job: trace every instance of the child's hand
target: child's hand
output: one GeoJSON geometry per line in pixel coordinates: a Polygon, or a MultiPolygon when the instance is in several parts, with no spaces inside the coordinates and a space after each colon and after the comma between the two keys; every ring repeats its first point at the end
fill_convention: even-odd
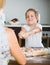
{"type": "Polygon", "coordinates": [[[29,34],[25,32],[21,31],[22,32],[18,33],[19,38],[25,38],[23,39],[28,38],[29,34]]]}
{"type": "Polygon", "coordinates": [[[23,33],[25,32],[21,31],[19,32],[21,33],[18,33],[19,38],[23,38],[23,33]]]}
{"type": "Polygon", "coordinates": [[[29,34],[27,33],[23,33],[22,36],[24,39],[28,38],[29,34]]]}

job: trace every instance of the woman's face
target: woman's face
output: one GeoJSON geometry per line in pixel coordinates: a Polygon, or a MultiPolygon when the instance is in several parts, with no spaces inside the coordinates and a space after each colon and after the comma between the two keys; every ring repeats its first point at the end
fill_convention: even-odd
{"type": "Polygon", "coordinates": [[[29,25],[33,25],[37,23],[37,20],[34,12],[32,11],[28,11],[27,14],[26,18],[27,17],[26,19],[28,24],[29,25]]]}

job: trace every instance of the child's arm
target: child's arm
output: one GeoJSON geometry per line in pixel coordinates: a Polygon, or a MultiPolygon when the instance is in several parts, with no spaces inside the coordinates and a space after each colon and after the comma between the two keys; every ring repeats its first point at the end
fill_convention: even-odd
{"type": "MultiPolygon", "coordinates": [[[[23,38],[28,38],[29,35],[38,33],[42,31],[42,29],[41,28],[37,26],[38,27],[36,27],[28,32],[22,32],[24,33],[20,32],[23,34],[21,34],[23,38]]],[[[22,31],[23,31],[23,30],[22,29],[22,31]]]]}
{"type": "Polygon", "coordinates": [[[42,31],[42,27],[41,24],[37,24],[35,28],[28,32],[28,35],[34,34],[38,33],[42,31]]]}
{"type": "Polygon", "coordinates": [[[27,32],[26,32],[25,28],[22,28],[20,34],[18,34],[22,37],[20,38],[27,38],[29,35],[38,33],[42,31],[42,27],[43,26],[39,25],[37,26],[33,29],[27,32]]]}
{"type": "Polygon", "coordinates": [[[35,34],[42,31],[43,30],[38,27],[38,26],[27,33],[29,34],[27,35],[35,34]]]}
{"type": "Polygon", "coordinates": [[[18,34],[19,38],[21,38],[22,39],[24,34],[26,31],[24,27],[22,27],[20,32],[18,34]]]}

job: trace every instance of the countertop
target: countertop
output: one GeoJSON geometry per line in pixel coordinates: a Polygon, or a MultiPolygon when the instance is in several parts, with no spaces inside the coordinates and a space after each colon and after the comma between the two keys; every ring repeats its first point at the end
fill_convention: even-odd
{"type": "MultiPolygon", "coordinates": [[[[46,54],[48,55],[40,56],[30,56],[32,57],[28,56],[30,57],[26,57],[26,65],[50,65],[50,54],[46,54]]],[[[18,64],[17,64],[16,60],[13,58],[11,58],[9,64],[10,65],[20,65],[18,64]]],[[[50,51],[50,48],[48,48],[48,51],[50,51]]],[[[23,49],[24,49],[24,48],[23,47],[23,49]]],[[[45,49],[45,48],[44,47],[44,49],[45,49]]],[[[47,48],[46,47],[46,49],[47,49],[47,48]]]]}
{"type": "MultiPolygon", "coordinates": [[[[13,24],[11,25],[7,25],[9,24],[3,26],[10,27],[22,27],[24,25],[26,24],[22,24],[16,25],[18,24],[14,25],[13,24]]],[[[50,25],[42,25],[42,27],[50,27],[50,25]]]]}
{"type": "MultiPolygon", "coordinates": [[[[26,65],[50,65],[50,55],[45,55],[47,56],[40,56],[27,58],[26,63],[26,65]]],[[[14,59],[11,59],[8,65],[20,65],[16,63],[18,62],[14,59]]]]}

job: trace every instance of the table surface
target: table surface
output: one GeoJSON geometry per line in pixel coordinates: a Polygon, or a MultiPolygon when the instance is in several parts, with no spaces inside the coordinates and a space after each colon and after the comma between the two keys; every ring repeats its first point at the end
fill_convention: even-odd
{"type": "MultiPolygon", "coordinates": [[[[26,61],[26,65],[50,65],[50,54],[46,54],[48,55],[40,56],[28,57],[26,57],[27,63],[26,61]]],[[[15,60],[11,60],[9,64],[10,65],[20,65],[18,64],[17,63],[15,60]]]]}
{"type": "MultiPolygon", "coordinates": [[[[44,56],[31,57],[27,57],[27,60],[26,65],[50,65],[50,55],[46,55],[44,56]]],[[[10,60],[9,65],[18,65],[20,64],[16,64],[18,63],[14,60],[10,60]]]]}
{"type": "Polygon", "coordinates": [[[50,65],[50,55],[45,55],[47,56],[40,56],[27,58],[27,62],[26,65],[50,65]]]}

